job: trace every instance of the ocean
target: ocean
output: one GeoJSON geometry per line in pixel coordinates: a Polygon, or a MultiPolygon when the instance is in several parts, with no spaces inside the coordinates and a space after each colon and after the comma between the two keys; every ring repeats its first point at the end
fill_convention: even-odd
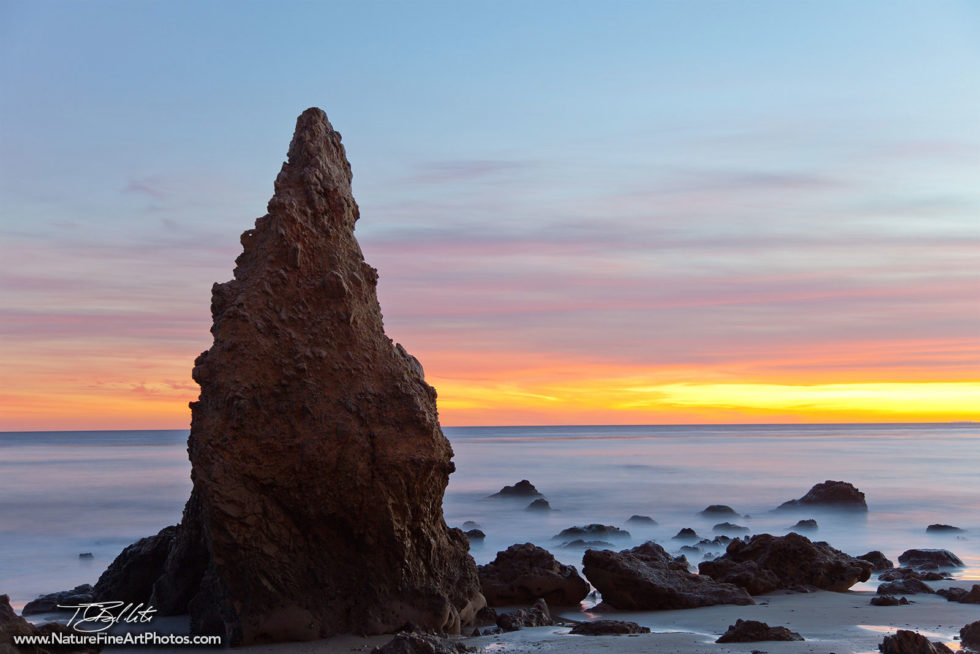
{"type": "MultiPolygon", "coordinates": [[[[631,426],[477,427],[443,428],[454,447],[457,470],[451,477],[443,508],[448,525],[477,522],[487,539],[470,547],[476,562],[485,563],[513,543],[533,542],[549,549],[560,561],[580,567],[582,550],[564,548],[553,537],[567,527],[599,523],[628,529],[631,539],[614,541],[616,550],[653,539],[675,553],[686,543],[671,538],[684,526],[709,539],[714,537],[713,525],[727,518],[706,519],[696,514],[710,504],[730,505],[741,515],[726,519],[760,533],[786,534],[799,518],[816,518],[818,531],[801,533],[855,555],[879,549],[894,561],[905,548],[949,548],[967,564],[955,577],[980,581],[980,424],[938,424],[631,426]],[[848,480],[867,495],[868,515],[771,512],[783,501],[801,497],[812,485],[826,480],[848,480]],[[525,478],[548,498],[552,512],[526,512],[525,501],[486,499],[490,495],[525,478]],[[652,517],[658,524],[638,527],[625,522],[633,513],[652,517]],[[953,524],[963,532],[926,533],[926,526],[935,523],[953,524]]],[[[15,608],[40,595],[93,582],[124,546],[178,522],[191,487],[186,449],[187,431],[93,431],[85,432],[0,432],[0,594],[8,593],[15,608]]],[[[706,549],[710,555],[724,551],[719,547],[706,549]]],[[[695,565],[702,555],[687,554],[695,565]]]]}

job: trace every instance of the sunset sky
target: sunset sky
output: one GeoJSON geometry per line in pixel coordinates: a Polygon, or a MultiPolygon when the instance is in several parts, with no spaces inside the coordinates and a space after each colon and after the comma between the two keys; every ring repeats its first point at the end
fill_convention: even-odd
{"type": "Polygon", "coordinates": [[[362,217],[356,231],[368,262],[380,271],[379,294],[388,334],[420,359],[438,395],[443,425],[716,423],[980,420],[980,2],[745,1],[172,2],[0,0],[0,430],[186,428],[197,389],[190,376],[193,358],[210,345],[209,287],[230,278],[241,234],[264,212],[299,112],[320,105],[344,137],[362,217]]]}

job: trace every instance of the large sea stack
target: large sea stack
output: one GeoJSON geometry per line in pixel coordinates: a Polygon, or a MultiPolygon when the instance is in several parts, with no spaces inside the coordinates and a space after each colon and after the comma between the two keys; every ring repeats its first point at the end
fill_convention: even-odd
{"type": "Polygon", "coordinates": [[[189,447],[194,488],[152,599],[165,613],[189,609],[194,633],[221,633],[232,646],[264,641],[310,640],[338,633],[385,633],[411,623],[423,628],[456,633],[485,605],[465,535],[444,523],[441,501],[453,468],[451,447],[438,425],[435,390],[425,383],[420,363],[385,335],[376,294],[377,271],[366,263],[353,233],[359,210],[351,194],[351,170],[340,138],[319,108],[302,113],[267,211],[241,238],[244,251],[237,259],[233,280],[212,287],[213,346],[197,358],[192,375],[201,387],[200,400],[193,402],[189,447]]]}

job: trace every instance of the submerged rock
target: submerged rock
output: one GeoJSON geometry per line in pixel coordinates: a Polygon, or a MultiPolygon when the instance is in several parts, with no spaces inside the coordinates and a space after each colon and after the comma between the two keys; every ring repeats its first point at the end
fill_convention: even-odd
{"type": "Polygon", "coordinates": [[[699,540],[700,538],[694,529],[688,528],[682,528],[676,535],[671,538],[674,540],[699,540]]]}
{"type": "Polygon", "coordinates": [[[730,625],[727,631],[714,642],[719,643],[737,643],[771,641],[805,641],[801,635],[782,626],[772,627],[765,623],[760,621],[738,619],[734,625],[730,625]]]}
{"type": "Polygon", "coordinates": [[[814,519],[802,519],[797,522],[791,529],[797,531],[816,531],[818,528],[818,522],[814,519]]]}
{"type": "Polygon", "coordinates": [[[815,485],[802,497],[796,500],[790,500],[782,504],[777,508],[782,510],[786,509],[816,507],[833,508],[851,511],[867,512],[868,509],[864,493],[848,482],[828,480],[815,485]]]}
{"type": "Polygon", "coordinates": [[[618,609],[631,610],[667,610],[693,608],[721,604],[745,605],[755,603],[744,590],[735,586],[690,573],[686,559],[675,560],[659,545],[649,542],[640,546],[616,553],[608,550],[586,550],[583,560],[583,573],[602,595],[604,602],[618,609]]]}
{"type": "Polygon", "coordinates": [[[703,561],[698,568],[701,574],[746,588],[753,595],[800,586],[811,586],[821,589],[842,592],[859,582],[869,580],[872,567],[870,563],[851,557],[823,542],[813,542],[795,532],[780,537],[764,534],[757,535],[748,540],[734,540],[729,544],[725,555],[711,561],[703,561]]]}
{"type": "Polygon", "coordinates": [[[543,498],[539,498],[530,503],[525,509],[526,511],[533,512],[547,512],[552,510],[549,502],[543,498]]]}
{"type": "Polygon", "coordinates": [[[506,486],[496,493],[489,496],[489,498],[513,498],[517,499],[530,498],[542,498],[544,497],[534,486],[531,482],[525,479],[520,481],[512,486],[506,486]]]}
{"type": "Polygon", "coordinates": [[[964,567],[962,560],[950,551],[943,549],[910,549],[902,553],[899,557],[899,563],[905,566],[918,568],[933,569],[945,567],[964,567]]]}
{"type": "Polygon", "coordinates": [[[748,533],[750,528],[729,522],[722,522],[714,525],[712,529],[714,532],[727,533],[748,533]]]}
{"type": "Polygon", "coordinates": [[[658,524],[657,521],[648,516],[635,514],[626,520],[627,524],[632,524],[644,526],[655,526],[658,524]]]}
{"type": "Polygon", "coordinates": [[[635,622],[628,621],[608,620],[597,620],[589,622],[581,622],[570,630],[570,634],[590,636],[631,634],[650,633],[650,629],[642,626],[635,622]]]}
{"type": "Polygon", "coordinates": [[[961,532],[965,531],[961,528],[946,524],[931,524],[927,526],[926,531],[932,533],[951,533],[961,532]]]}
{"type": "Polygon", "coordinates": [[[541,597],[553,605],[577,605],[589,593],[589,586],[573,567],[559,563],[549,551],[529,543],[513,545],[498,554],[492,562],[477,568],[482,591],[489,605],[496,606],[530,603],[541,597]]]}
{"type": "Polygon", "coordinates": [[[583,527],[575,526],[563,530],[551,539],[554,540],[584,539],[588,538],[607,539],[631,539],[631,534],[627,531],[614,526],[598,524],[593,523],[583,527]]]}
{"type": "Polygon", "coordinates": [[[481,543],[486,539],[486,534],[482,530],[478,529],[471,529],[465,532],[464,532],[468,540],[472,543],[477,542],[481,543]]]}
{"type": "Polygon", "coordinates": [[[376,295],[377,271],[365,262],[353,232],[359,213],[350,189],[351,173],[340,138],[319,108],[302,113],[266,214],[244,233],[232,281],[212,287],[213,346],[196,359],[192,377],[202,386],[199,400],[193,403],[189,449],[194,487],[153,597],[170,612],[189,611],[192,633],[218,633],[233,647],[260,641],[312,640],[343,632],[390,633],[409,622],[434,631],[457,633],[485,603],[464,533],[447,527],[442,516],[442,499],[453,466],[451,448],[438,423],[435,390],[425,383],[421,364],[385,335],[376,295]]]}
{"type": "Polygon", "coordinates": [[[905,630],[898,630],[894,636],[886,636],[878,647],[879,651],[883,654],[953,654],[951,650],[944,644],[940,642],[931,642],[924,636],[916,632],[905,630]]]}
{"type": "Polygon", "coordinates": [[[726,517],[738,517],[739,515],[732,507],[725,505],[709,505],[697,515],[709,518],[726,517]]]}

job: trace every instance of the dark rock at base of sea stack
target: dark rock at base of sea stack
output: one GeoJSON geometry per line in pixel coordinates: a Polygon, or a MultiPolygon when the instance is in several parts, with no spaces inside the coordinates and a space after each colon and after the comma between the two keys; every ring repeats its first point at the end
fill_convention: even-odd
{"type": "Polygon", "coordinates": [[[607,620],[597,620],[589,622],[582,622],[573,627],[570,632],[571,634],[589,636],[614,635],[633,634],[650,633],[650,629],[642,626],[635,622],[629,621],[607,620]]]}
{"type": "Polygon", "coordinates": [[[539,598],[545,599],[549,604],[569,606],[576,605],[589,593],[589,586],[573,567],[559,563],[549,551],[529,543],[512,545],[504,551],[500,551],[492,562],[477,568],[482,591],[489,605],[496,606],[531,603],[539,598]]]}
{"type": "Polygon", "coordinates": [[[869,580],[872,568],[869,562],[853,558],[833,548],[825,542],[813,542],[795,532],[780,537],[764,534],[757,535],[746,541],[734,540],[729,544],[725,555],[711,561],[702,562],[699,566],[700,573],[718,580],[738,585],[746,589],[753,595],[800,586],[809,586],[839,592],[845,591],[856,583],[869,580]]]}
{"type": "Polygon", "coordinates": [[[48,623],[36,626],[15,613],[9,602],[9,595],[0,595],[0,654],[11,654],[28,653],[35,654],[48,654],[55,651],[61,654],[95,654],[102,650],[100,646],[64,645],[49,645],[44,648],[39,645],[27,645],[15,646],[13,641],[14,637],[39,637],[51,641],[56,633],[58,638],[65,639],[79,636],[73,628],[57,623],[48,623]]]}
{"type": "Polygon", "coordinates": [[[886,636],[878,647],[879,651],[883,654],[952,654],[952,650],[940,642],[931,642],[924,636],[916,632],[905,630],[898,630],[894,636],[886,636]]]}
{"type": "Polygon", "coordinates": [[[717,582],[708,577],[689,573],[685,559],[675,560],[659,545],[649,542],[634,548],[617,552],[606,550],[586,550],[583,560],[583,573],[601,594],[605,603],[618,609],[631,610],[665,610],[684,609],[723,604],[749,605],[755,603],[745,590],[731,584],[717,582]]]}
{"type": "Polygon", "coordinates": [[[60,606],[76,606],[83,603],[90,603],[94,601],[92,585],[84,584],[69,590],[43,595],[25,605],[21,612],[23,616],[51,612],[67,611],[74,612],[73,608],[60,608],[60,606]]]}
{"type": "Polygon", "coordinates": [[[803,637],[799,634],[781,626],[771,627],[767,624],[759,621],[738,619],[734,625],[730,625],[727,631],[714,642],[719,643],[738,643],[772,641],[804,641],[803,637]]]}
{"type": "Polygon", "coordinates": [[[163,529],[155,535],[141,539],[125,548],[114,560],[102,574],[95,585],[92,593],[96,601],[118,601],[137,604],[141,602],[147,602],[151,596],[155,582],[159,578],[167,560],[178,528],[171,526],[163,529]]]}
{"type": "Polygon", "coordinates": [[[837,509],[855,512],[867,512],[868,510],[864,493],[848,482],[828,480],[824,482],[814,485],[803,497],[785,502],[778,507],[779,510],[816,507],[837,509]]]}
{"type": "Polygon", "coordinates": [[[244,234],[232,281],[212,287],[213,346],[196,359],[192,377],[202,386],[199,400],[191,404],[192,422],[188,445],[194,487],[152,598],[171,613],[189,609],[192,632],[222,634],[227,645],[315,639],[338,633],[386,633],[411,622],[423,629],[457,633],[485,603],[463,532],[445,526],[442,499],[453,467],[451,446],[438,425],[435,390],[425,383],[421,364],[385,335],[376,294],[377,271],[366,263],[353,233],[359,210],[351,194],[351,173],[340,138],[319,108],[301,114],[266,215],[244,234]]]}

